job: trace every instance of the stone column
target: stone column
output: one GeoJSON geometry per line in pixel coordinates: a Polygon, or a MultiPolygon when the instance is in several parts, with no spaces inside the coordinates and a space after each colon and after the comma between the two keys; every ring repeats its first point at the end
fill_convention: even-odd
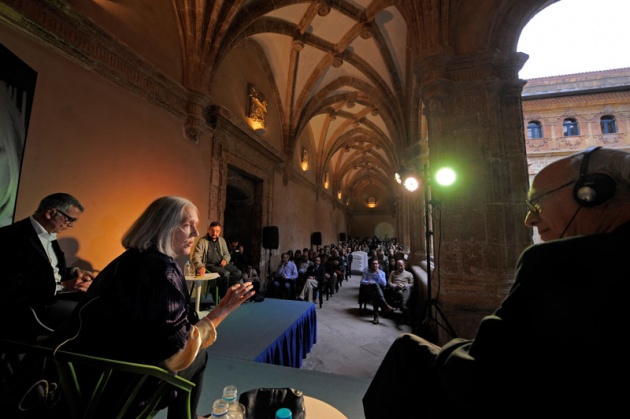
{"type": "MultiPolygon", "coordinates": [[[[429,134],[429,170],[431,174],[442,165],[450,165],[458,174],[457,183],[448,188],[440,188],[432,182],[433,213],[440,218],[433,226],[435,247],[432,252],[436,266],[431,278],[434,299],[439,289],[438,304],[459,337],[472,338],[483,315],[491,314],[504,297],[512,284],[515,264],[520,253],[531,241],[531,233],[523,223],[525,212],[524,201],[528,186],[528,180],[521,103],[521,93],[524,82],[519,80],[517,74],[524,61],[520,54],[481,53],[468,57],[455,57],[444,55],[426,58],[419,63],[418,71],[429,134]]],[[[449,336],[440,327],[440,341],[448,340],[449,336]]]]}

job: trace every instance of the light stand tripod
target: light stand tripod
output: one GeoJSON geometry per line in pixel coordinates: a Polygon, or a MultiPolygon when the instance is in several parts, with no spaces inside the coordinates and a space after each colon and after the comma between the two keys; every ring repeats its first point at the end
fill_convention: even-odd
{"type": "Polygon", "coordinates": [[[442,328],[453,337],[457,337],[456,333],[446,318],[439,305],[437,295],[433,299],[432,286],[432,278],[431,255],[433,242],[433,233],[431,219],[432,211],[434,203],[431,199],[430,182],[430,178],[427,165],[425,163],[423,173],[424,201],[425,223],[426,254],[427,266],[427,298],[425,304],[425,317],[418,333],[421,336],[434,343],[438,342],[438,327],[442,328]]]}

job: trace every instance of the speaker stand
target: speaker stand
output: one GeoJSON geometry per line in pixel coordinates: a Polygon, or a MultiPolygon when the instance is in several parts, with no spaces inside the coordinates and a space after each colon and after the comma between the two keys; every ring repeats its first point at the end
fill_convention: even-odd
{"type": "Polygon", "coordinates": [[[268,249],[269,253],[267,265],[267,285],[269,285],[272,278],[271,277],[271,265],[272,249],[268,249]]]}

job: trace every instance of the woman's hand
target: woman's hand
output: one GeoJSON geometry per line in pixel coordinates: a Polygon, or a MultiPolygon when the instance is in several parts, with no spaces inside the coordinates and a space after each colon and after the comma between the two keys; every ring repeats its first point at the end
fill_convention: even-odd
{"type": "Polygon", "coordinates": [[[238,307],[245,301],[250,297],[254,295],[253,285],[250,281],[242,284],[236,284],[228,288],[228,289],[224,297],[220,299],[218,306],[226,309],[231,312],[238,307]]]}
{"type": "Polygon", "coordinates": [[[213,309],[206,316],[213,324],[216,327],[222,322],[225,317],[241,305],[245,301],[255,294],[252,282],[246,282],[243,284],[236,284],[228,288],[225,296],[221,298],[218,305],[213,309]]]}

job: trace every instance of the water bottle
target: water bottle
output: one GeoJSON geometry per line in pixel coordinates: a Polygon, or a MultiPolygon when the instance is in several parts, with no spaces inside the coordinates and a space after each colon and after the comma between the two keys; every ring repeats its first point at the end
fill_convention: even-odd
{"type": "Polygon", "coordinates": [[[292,419],[292,413],[290,409],[286,408],[281,408],[277,410],[275,414],[275,419],[292,419]]]}
{"type": "Polygon", "coordinates": [[[233,417],[229,411],[229,405],[222,399],[217,399],[213,404],[211,415],[211,419],[212,418],[233,419],[233,417]]]}
{"type": "Polygon", "coordinates": [[[184,267],[184,275],[187,276],[194,276],[195,274],[195,272],[190,260],[187,260],[184,267]]]}
{"type": "Polygon", "coordinates": [[[245,413],[245,408],[238,400],[238,391],[236,385],[226,385],[223,390],[222,400],[227,403],[229,407],[229,411],[235,419],[244,419],[245,413]]]}

